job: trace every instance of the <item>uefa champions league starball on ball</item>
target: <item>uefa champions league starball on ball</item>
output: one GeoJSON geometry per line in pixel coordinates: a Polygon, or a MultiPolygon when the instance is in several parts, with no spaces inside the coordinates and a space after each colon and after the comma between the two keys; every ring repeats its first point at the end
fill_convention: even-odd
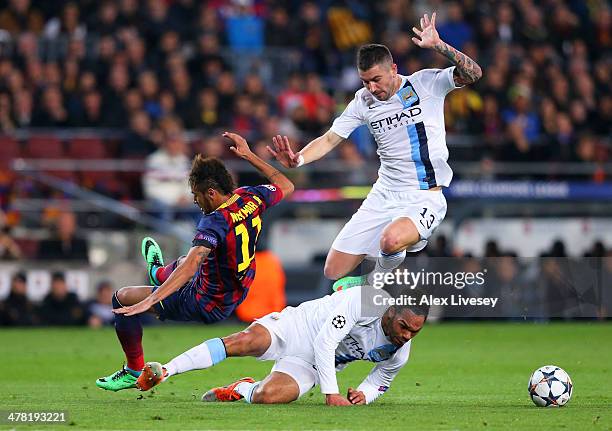
{"type": "Polygon", "coordinates": [[[573,389],[572,381],[567,372],[559,367],[552,365],[548,365],[538,368],[531,376],[529,382],[528,388],[530,396],[535,405],[539,407],[561,407],[568,403],[572,395],[573,389]]]}

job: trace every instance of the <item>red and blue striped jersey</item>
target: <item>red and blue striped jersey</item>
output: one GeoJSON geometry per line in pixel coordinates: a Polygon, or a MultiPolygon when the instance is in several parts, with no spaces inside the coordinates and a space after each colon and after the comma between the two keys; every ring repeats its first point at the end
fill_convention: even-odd
{"type": "Polygon", "coordinates": [[[197,231],[192,246],[204,246],[212,250],[200,266],[195,277],[196,297],[204,312],[210,313],[213,309],[227,316],[243,301],[254,279],[256,270],[255,253],[256,243],[262,228],[261,215],[265,210],[281,201],[283,194],[277,185],[262,185],[251,187],[243,187],[236,189],[230,199],[213,212],[202,216],[197,227],[197,231]]]}

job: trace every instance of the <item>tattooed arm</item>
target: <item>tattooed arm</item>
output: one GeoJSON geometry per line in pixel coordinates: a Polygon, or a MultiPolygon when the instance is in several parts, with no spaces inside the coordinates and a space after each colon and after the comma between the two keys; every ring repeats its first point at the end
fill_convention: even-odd
{"type": "Polygon", "coordinates": [[[453,47],[441,40],[435,27],[436,12],[432,14],[431,22],[426,14],[420,19],[421,30],[413,26],[413,31],[418,37],[412,37],[414,43],[423,48],[430,48],[440,53],[450,60],[456,67],[454,73],[454,82],[459,86],[473,83],[479,80],[482,75],[482,71],[479,65],[469,57],[453,47]]]}

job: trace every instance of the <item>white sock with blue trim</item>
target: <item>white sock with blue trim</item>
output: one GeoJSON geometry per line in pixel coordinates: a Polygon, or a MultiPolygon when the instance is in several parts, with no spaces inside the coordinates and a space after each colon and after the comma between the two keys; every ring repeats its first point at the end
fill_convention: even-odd
{"type": "Polygon", "coordinates": [[[164,365],[170,376],[192,370],[208,368],[222,361],[226,358],[226,351],[223,342],[220,338],[215,338],[198,345],[176,357],[168,363],[164,365]]]}
{"type": "Polygon", "coordinates": [[[240,395],[242,395],[247,403],[252,403],[252,397],[255,390],[259,385],[260,381],[252,383],[246,382],[242,382],[237,385],[235,389],[240,395]]]}
{"type": "MultiPolygon", "coordinates": [[[[370,286],[374,286],[374,280],[375,274],[383,274],[393,271],[396,268],[403,262],[406,256],[406,251],[404,250],[399,252],[388,254],[381,251],[379,253],[379,257],[377,258],[374,270],[368,275],[368,283],[370,286]]],[[[381,275],[377,276],[377,278],[382,277],[381,275]]]]}

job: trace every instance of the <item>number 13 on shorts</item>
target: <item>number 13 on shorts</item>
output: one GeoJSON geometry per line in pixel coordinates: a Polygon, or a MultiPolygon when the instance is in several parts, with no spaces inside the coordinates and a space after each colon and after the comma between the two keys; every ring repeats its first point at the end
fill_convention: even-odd
{"type": "Polygon", "coordinates": [[[431,228],[434,223],[436,219],[434,214],[433,212],[428,210],[428,208],[423,208],[422,212],[420,214],[421,218],[419,222],[424,228],[429,229],[431,228]]]}

